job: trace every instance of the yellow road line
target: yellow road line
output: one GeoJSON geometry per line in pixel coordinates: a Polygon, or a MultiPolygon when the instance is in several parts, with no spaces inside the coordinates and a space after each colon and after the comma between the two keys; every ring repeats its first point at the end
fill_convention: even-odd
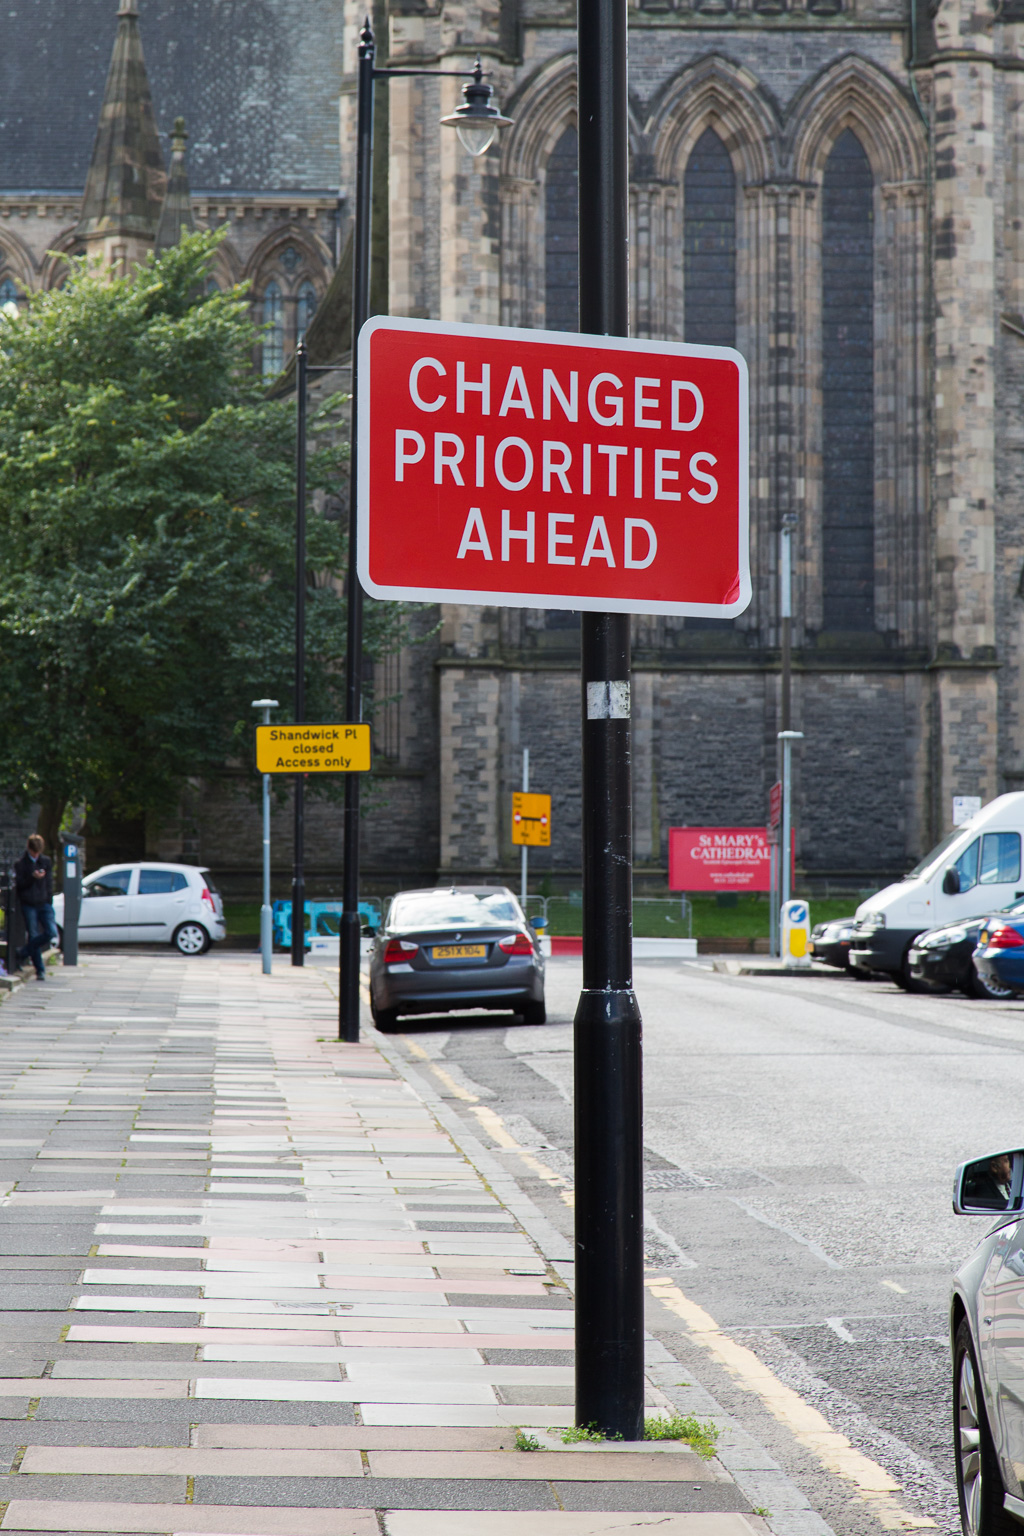
{"type": "Polygon", "coordinates": [[[501,1117],[494,1111],[486,1106],[476,1105],[471,1112],[479,1119],[483,1128],[496,1144],[515,1153],[530,1171],[550,1186],[565,1189],[567,1181],[557,1174],[520,1145],[509,1133],[501,1117]]]}
{"type": "Polygon", "coordinates": [[[852,1446],[846,1435],[834,1431],[821,1413],[803,1400],[795,1390],[784,1385],[754,1352],[731,1339],[705,1310],[687,1298],[671,1281],[659,1276],[645,1281],[653,1296],[683,1320],[694,1342],[717,1359],[745,1389],[757,1395],[768,1409],[826,1469],[850,1483],[884,1528],[891,1530],[934,1528],[935,1521],[910,1513],[892,1496],[902,1488],[882,1467],[852,1446]]]}

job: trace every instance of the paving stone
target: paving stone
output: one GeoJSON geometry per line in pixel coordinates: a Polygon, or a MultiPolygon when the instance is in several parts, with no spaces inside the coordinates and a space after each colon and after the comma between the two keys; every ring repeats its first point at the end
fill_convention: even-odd
{"type": "Polygon", "coordinates": [[[3,1296],[4,1309],[9,1312],[28,1311],[35,1312],[46,1310],[66,1312],[69,1307],[75,1293],[72,1287],[37,1285],[9,1284],[4,1287],[3,1296]]]}
{"type": "Polygon", "coordinates": [[[216,1426],[203,1424],[194,1431],[193,1443],[198,1446],[240,1448],[275,1446],[316,1449],[407,1450],[471,1450],[490,1451],[511,1450],[514,1444],[514,1429],[498,1429],[427,1427],[384,1427],[360,1425],[351,1427],[314,1427],[292,1424],[273,1428],[235,1425],[216,1426]]]}
{"type": "Polygon", "coordinates": [[[523,1478],[559,1482],[562,1478],[591,1482],[641,1480],[645,1478],[676,1482],[715,1481],[715,1476],[696,1455],[683,1453],[670,1458],[655,1453],[594,1451],[581,1454],[573,1450],[528,1452],[449,1450],[420,1451],[404,1450],[370,1450],[369,1455],[369,1474],[383,1478],[418,1478],[444,1476],[455,1478],[523,1478]]]}
{"type": "Polygon", "coordinates": [[[548,1404],[555,1406],[571,1406],[575,1400],[572,1386],[559,1386],[502,1385],[499,1390],[503,1402],[510,1405],[521,1406],[537,1406],[548,1404]]]}
{"type": "Polygon", "coordinates": [[[188,1482],[184,1476],[149,1476],[132,1479],[129,1487],[125,1479],[113,1476],[91,1476],[87,1479],[88,1487],[83,1487],[83,1478],[76,1476],[54,1476],[38,1479],[20,1474],[0,1476],[0,1500],[44,1498],[54,1500],[77,1500],[87,1491],[98,1500],[121,1500],[127,1497],[135,1497],[142,1501],[176,1502],[185,1500],[188,1482]]]}
{"type": "Polygon", "coordinates": [[[463,1481],[447,1479],[383,1479],[371,1477],[358,1478],[279,1478],[260,1480],[248,1477],[242,1479],[197,1477],[194,1484],[194,1502],[252,1502],[256,1487],[268,1506],[286,1503],[308,1507],[392,1508],[494,1510],[546,1510],[558,1507],[547,1485],[506,1479],[463,1481]]]}
{"type": "MultiPolygon", "coordinates": [[[[606,1536],[626,1536],[634,1529],[638,1534],[651,1523],[638,1514],[636,1520],[624,1522],[620,1514],[559,1512],[538,1515],[530,1521],[530,1536],[606,1536]]],[[[450,1515],[417,1511],[403,1512],[386,1513],[384,1523],[387,1536],[482,1536],[478,1516],[453,1511],[450,1515]]],[[[753,1536],[754,1527],[740,1514],[680,1514],[656,1521],[657,1536],[753,1536]]],[[[496,1513],[487,1518],[486,1536],[522,1536],[522,1523],[516,1515],[506,1516],[496,1513]]]]}
{"type": "Polygon", "coordinates": [[[29,1446],[20,1468],[22,1474],[77,1475],[115,1474],[132,1478],[173,1475],[188,1477],[239,1477],[247,1479],[270,1477],[363,1478],[360,1450],[353,1448],[332,1450],[261,1447],[257,1449],[140,1447],[64,1448],[29,1446]]]}
{"type": "Polygon", "coordinates": [[[376,1517],[372,1512],[345,1510],[268,1509],[250,1506],[229,1507],[162,1504],[68,1503],[63,1505],[55,1501],[30,1501],[18,1499],[10,1504],[4,1518],[4,1532],[19,1530],[25,1535],[42,1531],[75,1536],[68,1528],[72,1520],[79,1536],[92,1536],[96,1532],[111,1536],[173,1536],[196,1532],[196,1536],[282,1536],[380,1536],[376,1517]]]}
{"type": "MultiPolygon", "coordinates": [[[[116,1399],[97,1400],[50,1398],[41,1403],[35,1416],[35,1422],[44,1419],[102,1421],[216,1423],[293,1423],[297,1409],[295,1402],[227,1401],[180,1399],[167,1401],[116,1399]]],[[[330,1403],[316,1402],[302,1404],[303,1419],[311,1425],[351,1425],[356,1422],[352,1403],[330,1403]]],[[[20,1415],[4,1409],[4,1400],[0,1399],[0,1417],[23,1417],[30,1400],[26,1398],[20,1415]]]]}
{"type": "Polygon", "coordinates": [[[554,1483],[561,1506],[567,1510],[606,1511],[610,1510],[659,1512],[670,1511],[750,1511],[749,1503],[732,1482],[673,1483],[648,1481],[641,1483],[607,1482],[586,1483],[562,1480],[554,1483]]]}
{"type": "Polygon", "coordinates": [[[19,1445],[70,1446],[187,1446],[190,1439],[190,1423],[147,1422],[136,1420],[129,1423],[106,1422],[93,1424],[78,1420],[55,1422],[44,1421],[37,1417],[19,1427],[17,1432],[19,1445]]]}
{"type": "Polygon", "coordinates": [[[545,1367],[560,1366],[570,1368],[575,1364],[575,1350],[554,1348],[539,1350],[498,1348],[482,1350],[484,1362],[491,1365],[532,1366],[545,1367]]]}

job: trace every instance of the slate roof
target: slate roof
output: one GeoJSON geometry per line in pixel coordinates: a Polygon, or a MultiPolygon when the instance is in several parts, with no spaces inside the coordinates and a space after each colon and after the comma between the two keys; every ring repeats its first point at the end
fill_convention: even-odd
{"type": "MultiPolygon", "coordinates": [[[[157,120],[168,159],[170,129],[179,112],[188,121],[190,180],[195,191],[275,192],[329,190],[338,183],[338,95],[342,72],[341,45],[342,0],[139,0],[140,28],[157,120]]],[[[80,191],[84,187],[117,26],[117,0],[5,0],[0,9],[0,191],[80,191]]]]}

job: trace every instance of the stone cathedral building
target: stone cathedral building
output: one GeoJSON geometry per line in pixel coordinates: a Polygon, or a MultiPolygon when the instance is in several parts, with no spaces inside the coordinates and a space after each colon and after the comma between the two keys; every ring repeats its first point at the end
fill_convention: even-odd
{"type": "MultiPolygon", "coordinates": [[[[795,525],[792,726],[807,737],[799,753],[799,860],[809,873],[863,881],[904,869],[950,825],[952,796],[1024,788],[1021,652],[1024,586],[1024,8],[1018,0],[646,0],[630,7],[633,335],[737,346],[750,363],[753,603],[737,620],[634,620],[634,844],[638,869],[663,879],[670,825],[763,825],[781,718],[778,548],[784,518],[795,525]]],[[[458,102],[457,80],[395,79],[378,88],[375,303],[398,315],[574,330],[576,325],[575,16],[572,0],[379,0],[374,15],[382,59],[397,64],[467,70],[479,50],[513,127],[477,162],[438,123],[458,102]]],[[[258,365],[275,375],[319,304],[308,338],[319,360],[344,362],[347,310],[345,254],[353,183],[355,47],[364,9],[346,0],[160,0],[122,0],[118,26],[127,58],[142,31],[157,133],[186,117],[194,221],[230,224],[223,279],[247,276],[270,330],[258,365]]],[[[532,865],[579,878],[578,621],[566,613],[448,606],[416,617],[423,639],[377,669],[376,793],[364,827],[367,885],[513,870],[508,805],[528,746],[533,788],[553,792],[554,847],[532,865]]],[[[0,302],[60,279],[60,254],[99,238],[86,187],[114,25],[112,0],[14,0],[0,28],[0,302]]],[[[229,774],[174,833],[151,831],[151,847],[199,854],[227,873],[257,866],[257,823],[229,774]]],[[[311,863],[326,875],[337,867],[338,817],[326,807],[312,813],[311,863]]],[[[152,142],[150,217],[159,217],[166,154],[152,142]]]]}

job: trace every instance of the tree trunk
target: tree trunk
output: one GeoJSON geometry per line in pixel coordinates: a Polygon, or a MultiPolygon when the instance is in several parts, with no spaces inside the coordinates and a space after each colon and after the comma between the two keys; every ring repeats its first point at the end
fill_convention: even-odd
{"type": "Polygon", "coordinates": [[[59,852],[59,834],[64,813],[67,803],[66,799],[53,796],[44,796],[40,806],[37,822],[37,830],[44,840],[46,853],[53,857],[59,852]]]}

